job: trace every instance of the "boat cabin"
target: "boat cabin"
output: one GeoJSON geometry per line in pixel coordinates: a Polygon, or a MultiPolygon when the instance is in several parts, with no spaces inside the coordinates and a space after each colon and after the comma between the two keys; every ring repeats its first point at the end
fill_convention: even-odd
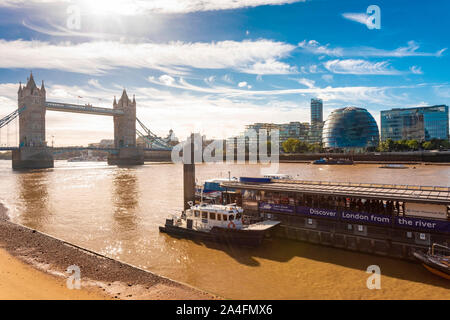
{"type": "Polygon", "coordinates": [[[243,209],[234,205],[197,204],[184,212],[184,217],[188,223],[193,223],[189,227],[197,229],[210,229],[214,227],[241,229],[243,225],[242,221],[243,209]]]}

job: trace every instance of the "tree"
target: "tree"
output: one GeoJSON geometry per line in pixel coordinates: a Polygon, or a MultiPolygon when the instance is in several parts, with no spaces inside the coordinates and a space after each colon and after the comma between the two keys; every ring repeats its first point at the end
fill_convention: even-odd
{"type": "Polygon", "coordinates": [[[423,142],[422,145],[423,149],[427,150],[431,150],[433,149],[433,145],[431,141],[425,141],[427,142],[423,142]]]}
{"type": "Polygon", "coordinates": [[[394,151],[395,143],[392,139],[389,138],[379,144],[379,151],[384,152],[389,152],[394,151]]]}
{"type": "Polygon", "coordinates": [[[308,151],[315,153],[318,153],[323,152],[323,145],[320,143],[315,143],[313,144],[309,144],[308,149],[308,151]]]}
{"type": "Polygon", "coordinates": [[[285,153],[293,153],[297,151],[296,149],[298,149],[298,145],[300,142],[300,140],[292,138],[290,138],[288,139],[282,143],[282,147],[285,153]]]}
{"type": "Polygon", "coordinates": [[[413,151],[417,151],[418,150],[420,145],[418,141],[416,140],[408,140],[406,143],[409,149],[409,150],[413,151]]]}

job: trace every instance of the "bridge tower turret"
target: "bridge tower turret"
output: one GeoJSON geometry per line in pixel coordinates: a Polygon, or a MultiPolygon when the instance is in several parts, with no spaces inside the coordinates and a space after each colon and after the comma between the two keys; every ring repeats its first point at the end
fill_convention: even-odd
{"type": "Polygon", "coordinates": [[[45,118],[46,114],[46,91],[43,81],[40,89],[36,86],[32,72],[25,86],[19,85],[18,96],[18,106],[21,111],[19,118],[19,150],[13,151],[13,168],[17,169],[28,168],[48,168],[53,167],[53,157],[46,144],[45,118]]]}
{"type": "Polygon", "coordinates": [[[19,116],[19,142],[20,146],[32,146],[41,147],[46,146],[45,131],[45,122],[46,108],[45,104],[46,100],[46,93],[44,83],[42,83],[41,89],[37,88],[32,72],[25,87],[20,84],[18,95],[18,107],[23,109],[19,116]]]}
{"type": "Polygon", "coordinates": [[[136,101],[134,95],[132,100],[130,100],[125,89],[124,89],[121,97],[118,102],[114,97],[113,108],[118,109],[123,111],[123,115],[118,116],[114,116],[114,144],[116,149],[118,149],[118,154],[113,154],[109,156],[108,161],[109,164],[127,165],[140,165],[144,163],[144,157],[143,150],[137,148],[136,141],[136,101]]]}
{"type": "Polygon", "coordinates": [[[114,117],[114,132],[115,148],[132,147],[136,147],[136,102],[134,98],[132,102],[129,98],[125,89],[124,89],[121,97],[117,104],[115,100],[112,108],[122,110],[124,113],[124,115],[114,117]]]}

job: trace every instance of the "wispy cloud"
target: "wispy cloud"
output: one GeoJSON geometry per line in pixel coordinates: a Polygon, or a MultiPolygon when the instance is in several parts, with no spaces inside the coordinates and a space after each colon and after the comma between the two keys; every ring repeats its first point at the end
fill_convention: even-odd
{"type": "Polygon", "coordinates": [[[421,68],[422,67],[415,66],[414,66],[410,67],[410,69],[411,73],[416,74],[423,74],[423,72],[421,68]]]}
{"type": "Polygon", "coordinates": [[[341,48],[330,48],[329,44],[325,45],[321,45],[318,41],[314,40],[304,40],[298,44],[299,47],[305,49],[305,50],[314,54],[320,55],[337,56],[343,56],[343,49],[341,48]]]}
{"type": "Polygon", "coordinates": [[[367,87],[363,86],[333,87],[329,86],[323,88],[316,86],[314,81],[305,78],[297,79],[293,79],[305,87],[299,88],[264,90],[243,90],[242,88],[248,85],[245,81],[238,84],[239,89],[234,87],[222,86],[218,85],[205,87],[193,84],[182,78],[177,79],[174,83],[168,84],[154,77],[149,77],[148,81],[155,85],[167,87],[184,91],[212,95],[219,97],[235,98],[252,99],[258,97],[268,97],[273,98],[279,96],[305,94],[319,96],[328,101],[345,101],[349,103],[354,102],[360,102],[383,103],[384,92],[391,89],[395,89],[395,87],[367,87]]]}
{"type": "Polygon", "coordinates": [[[323,45],[314,40],[305,41],[305,40],[299,43],[299,47],[306,51],[316,55],[324,55],[338,57],[399,57],[397,58],[406,57],[441,57],[447,49],[446,47],[435,52],[423,52],[419,51],[420,47],[419,44],[414,41],[409,41],[406,46],[397,48],[392,50],[382,49],[371,47],[361,46],[363,47],[351,47],[347,48],[339,47],[332,48],[329,44],[323,45]]]}
{"type": "Polygon", "coordinates": [[[119,67],[155,69],[176,74],[185,73],[189,68],[208,69],[230,69],[240,72],[263,74],[283,73],[293,68],[278,60],[289,55],[295,46],[281,42],[261,39],[256,41],[247,41],[196,42],[192,43],[182,42],[158,43],[128,43],[116,41],[94,41],[75,44],[66,42],[52,44],[47,42],[18,40],[12,41],[0,40],[0,68],[51,69],[89,74],[100,74],[119,67]]]}
{"type": "Polygon", "coordinates": [[[26,20],[22,20],[22,25],[29,29],[39,33],[45,34],[54,37],[77,37],[84,38],[103,39],[101,40],[109,39],[113,40],[114,39],[120,39],[124,35],[116,35],[103,33],[87,32],[80,32],[68,29],[51,23],[47,23],[48,27],[43,27],[32,23],[26,20]]]}
{"type": "Polygon", "coordinates": [[[97,0],[93,1],[77,0],[64,0],[60,1],[54,0],[0,0],[0,7],[18,7],[39,5],[46,4],[48,5],[64,3],[76,4],[82,7],[92,8],[94,6],[98,6],[103,7],[103,11],[113,13],[124,15],[124,14],[133,15],[151,13],[166,13],[173,14],[199,12],[204,11],[227,10],[255,7],[267,5],[279,5],[290,4],[298,2],[303,2],[306,0],[214,0],[153,0],[149,1],[135,0],[97,0]]]}
{"type": "Polygon", "coordinates": [[[329,71],[338,74],[370,75],[398,75],[402,74],[400,71],[396,70],[390,66],[388,62],[384,61],[380,62],[372,62],[364,60],[358,59],[351,59],[341,60],[337,59],[335,60],[331,60],[324,63],[325,68],[329,71]]]}
{"type": "Polygon", "coordinates": [[[252,74],[262,75],[273,74],[289,74],[298,73],[297,67],[288,65],[289,64],[273,59],[267,59],[269,60],[254,63],[249,66],[241,68],[240,71],[245,73],[252,74]]]}
{"type": "Polygon", "coordinates": [[[343,13],[342,16],[346,19],[363,24],[367,26],[369,26],[370,22],[370,16],[364,13],[343,13]]]}
{"type": "Polygon", "coordinates": [[[299,78],[301,79],[297,79],[298,83],[299,83],[309,88],[314,88],[315,86],[315,81],[310,79],[304,78],[299,78]]]}

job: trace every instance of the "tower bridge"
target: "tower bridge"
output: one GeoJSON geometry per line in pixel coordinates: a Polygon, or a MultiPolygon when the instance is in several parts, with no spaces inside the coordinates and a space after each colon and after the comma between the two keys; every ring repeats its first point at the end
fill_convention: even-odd
{"type": "MultiPolygon", "coordinates": [[[[14,169],[29,168],[50,168],[54,166],[53,154],[55,150],[46,145],[46,133],[45,118],[47,110],[63,112],[78,113],[108,116],[113,117],[114,127],[114,148],[107,148],[110,153],[107,164],[116,165],[142,165],[144,161],[144,150],[152,150],[138,147],[136,141],[136,133],[142,134],[136,127],[136,98],[130,99],[124,89],[121,98],[117,101],[114,96],[113,108],[102,108],[90,105],[80,105],[58,102],[46,101],[46,91],[43,80],[41,87],[37,88],[32,72],[25,86],[19,85],[18,96],[18,109],[9,115],[0,120],[0,128],[7,125],[15,118],[19,117],[19,147],[0,148],[0,150],[12,150],[12,165],[14,169]]],[[[143,137],[158,149],[170,151],[171,147],[159,139],[138,120],[147,135],[143,137]]]]}

